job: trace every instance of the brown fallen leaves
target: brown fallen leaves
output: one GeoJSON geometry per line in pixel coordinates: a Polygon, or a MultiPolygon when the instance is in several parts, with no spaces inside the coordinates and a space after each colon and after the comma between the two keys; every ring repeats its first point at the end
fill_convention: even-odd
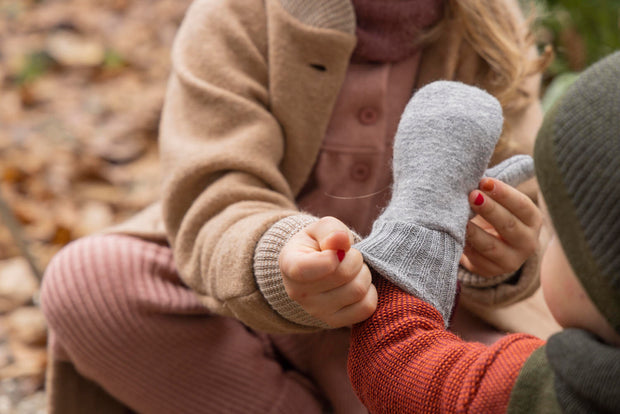
{"type": "Polygon", "coordinates": [[[23,240],[36,268],[43,270],[53,255],[68,242],[123,220],[157,198],[159,181],[156,141],[158,123],[169,67],[170,46],[190,0],[0,0],[0,196],[11,212],[0,216],[0,381],[9,378],[36,378],[40,385],[45,364],[45,324],[40,312],[33,304],[39,284],[19,247],[18,238],[23,240]]]}

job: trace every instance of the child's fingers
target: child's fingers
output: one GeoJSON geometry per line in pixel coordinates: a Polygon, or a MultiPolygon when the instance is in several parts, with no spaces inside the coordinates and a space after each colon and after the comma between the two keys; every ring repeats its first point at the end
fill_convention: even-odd
{"type": "Polygon", "coordinates": [[[366,295],[369,288],[372,282],[372,277],[369,268],[365,265],[363,265],[350,281],[331,290],[322,293],[322,299],[325,303],[329,303],[335,310],[337,310],[362,300],[366,295]]]}
{"type": "Polygon", "coordinates": [[[483,276],[492,276],[504,273],[510,269],[516,269],[521,266],[523,259],[521,252],[517,250],[478,226],[474,222],[469,222],[467,228],[466,243],[464,253],[475,268],[476,272],[483,276]]]}
{"type": "Polygon", "coordinates": [[[498,180],[486,178],[481,181],[480,190],[475,190],[470,193],[469,199],[472,210],[490,227],[486,229],[475,224],[475,219],[468,223],[466,242],[462,263],[470,270],[484,276],[492,276],[512,272],[521,267],[525,260],[535,252],[537,248],[542,219],[540,212],[536,206],[527,196],[516,189],[498,180]]]}
{"type": "Polygon", "coordinates": [[[334,251],[316,252],[308,252],[290,249],[283,250],[280,256],[280,270],[286,277],[300,284],[309,283],[316,283],[320,280],[333,273],[339,265],[339,261],[334,251]]]}
{"type": "Polygon", "coordinates": [[[335,328],[350,326],[354,324],[359,323],[369,318],[374,312],[377,306],[377,293],[374,285],[371,285],[371,289],[369,289],[367,296],[361,301],[346,307],[342,309],[333,315],[331,323],[328,324],[335,328]]]}
{"type": "Polygon", "coordinates": [[[523,222],[511,211],[498,202],[488,194],[475,190],[470,195],[470,204],[475,213],[478,214],[492,226],[502,239],[511,246],[517,246],[521,250],[526,250],[531,254],[536,249],[537,233],[538,229],[527,225],[523,222]]]}
{"type": "MultiPolygon", "coordinates": [[[[297,292],[289,293],[291,298],[301,304],[308,313],[335,327],[357,322],[359,320],[354,321],[348,320],[343,324],[346,315],[352,314],[351,308],[342,314],[339,314],[342,310],[356,304],[361,303],[357,308],[361,312],[369,302],[373,295],[372,277],[369,268],[364,265],[353,279],[347,283],[334,289],[324,292],[316,294],[309,294],[298,296],[297,292]]],[[[366,317],[370,315],[363,315],[366,317]]]]}
{"type": "Polygon", "coordinates": [[[497,264],[484,257],[484,256],[469,246],[466,245],[462,256],[459,263],[469,271],[483,277],[493,277],[505,273],[501,267],[497,264]]]}
{"type": "Polygon", "coordinates": [[[299,269],[292,277],[287,275],[289,280],[285,279],[285,284],[287,292],[292,299],[300,301],[309,296],[316,295],[338,288],[352,281],[360,271],[364,263],[361,253],[355,249],[350,249],[341,263],[335,257],[334,251],[316,252],[313,257],[327,258],[335,266],[318,266],[319,263],[308,259],[307,258],[300,260],[302,266],[315,267],[311,269],[303,269],[303,274],[299,269]]]}
{"type": "Polygon", "coordinates": [[[334,250],[336,251],[341,250],[348,251],[353,241],[353,235],[347,226],[339,220],[333,217],[322,217],[319,221],[306,227],[304,230],[309,236],[316,240],[321,250],[334,250]]]}
{"type": "Polygon", "coordinates": [[[329,317],[327,323],[334,328],[349,326],[363,321],[370,317],[376,309],[378,296],[375,286],[371,283],[365,292],[365,295],[359,300],[341,308],[329,317]]]}
{"type": "Polygon", "coordinates": [[[490,178],[483,178],[480,183],[479,189],[486,194],[491,196],[494,200],[505,208],[526,225],[530,227],[540,227],[542,220],[541,215],[539,210],[532,200],[525,194],[513,187],[501,181],[490,178]]]}
{"type": "Polygon", "coordinates": [[[351,245],[353,236],[347,227],[337,219],[330,217],[325,217],[316,222],[311,224],[293,236],[282,249],[279,258],[280,269],[284,275],[300,282],[306,281],[311,282],[332,273],[344,258],[351,245]]]}

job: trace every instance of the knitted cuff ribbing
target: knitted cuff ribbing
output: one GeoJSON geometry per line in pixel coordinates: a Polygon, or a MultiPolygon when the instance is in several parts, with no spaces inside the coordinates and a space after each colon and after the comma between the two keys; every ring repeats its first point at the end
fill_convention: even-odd
{"type": "Polygon", "coordinates": [[[489,277],[485,277],[469,271],[463,267],[459,267],[457,278],[462,284],[462,286],[467,286],[480,289],[487,288],[493,288],[515,277],[517,273],[521,271],[521,268],[515,272],[489,277]]]}
{"type": "Polygon", "coordinates": [[[410,223],[391,221],[377,220],[373,226],[372,235],[353,246],[363,254],[365,261],[383,276],[402,289],[433,305],[442,315],[447,326],[454,304],[456,289],[456,278],[458,263],[464,247],[457,242],[455,238],[445,232],[433,230],[410,223]]]}
{"type": "Polygon", "coordinates": [[[327,324],[309,314],[296,302],[289,297],[285,289],[279,264],[279,256],[282,249],[291,237],[308,225],[319,220],[313,216],[301,214],[287,217],[278,221],[267,230],[257,244],[254,255],[254,273],[256,281],[261,292],[272,308],[283,317],[290,321],[306,326],[311,326],[323,328],[331,328],[327,324]]]}
{"type": "Polygon", "coordinates": [[[522,266],[518,271],[518,275],[514,274],[502,275],[487,279],[460,269],[458,277],[461,282],[460,296],[459,303],[469,309],[478,312],[485,312],[489,310],[505,307],[530,297],[537,290],[540,285],[539,268],[540,262],[543,250],[541,246],[522,266]],[[483,280],[486,279],[487,283],[483,280]]]}

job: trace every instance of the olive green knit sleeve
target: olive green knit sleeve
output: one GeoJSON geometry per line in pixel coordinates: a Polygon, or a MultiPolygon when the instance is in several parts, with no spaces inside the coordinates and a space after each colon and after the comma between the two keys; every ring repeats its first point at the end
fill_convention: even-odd
{"type": "Polygon", "coordinates": [[[548,414],[563,413],[558,403],[554,387],[554,375],[546,355],[546,347],[544,346],[535,350],[526,361],[520,372],[516,382],[511,393],[507,413],[512,414],[532,414],[543,413],[548,414]]]}

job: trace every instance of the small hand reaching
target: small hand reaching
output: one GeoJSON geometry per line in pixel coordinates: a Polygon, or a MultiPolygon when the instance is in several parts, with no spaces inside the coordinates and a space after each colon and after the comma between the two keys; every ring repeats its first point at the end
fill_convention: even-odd
{"type": "Polygon", "coordinates": [[[499,180],[487,177],[480,181],[479,189],[472,191],[469,195],[470,206],[477,215],[467,223],[466,242],[460,262],[466,269],[481,276],[490,277],[517,271],[523,264],[539,247],[539,238],[542,225],[542,216],[538,208],[530,198],[515,188],[499,180]]]}
{"type": "Polygon", "coordinates": [[[334,328],[346,326],[363,321],[374,312],[377,302],[377,295],[368,266],[364,262],[361,254],[358,250],[351,248],[353,241],[353,235],[346,225],[333,217],[325,217],[306,227],[291,238],[281,251],[279,262],[285,288],[290,298],[294,300],[308,313],[334,328]]]}

